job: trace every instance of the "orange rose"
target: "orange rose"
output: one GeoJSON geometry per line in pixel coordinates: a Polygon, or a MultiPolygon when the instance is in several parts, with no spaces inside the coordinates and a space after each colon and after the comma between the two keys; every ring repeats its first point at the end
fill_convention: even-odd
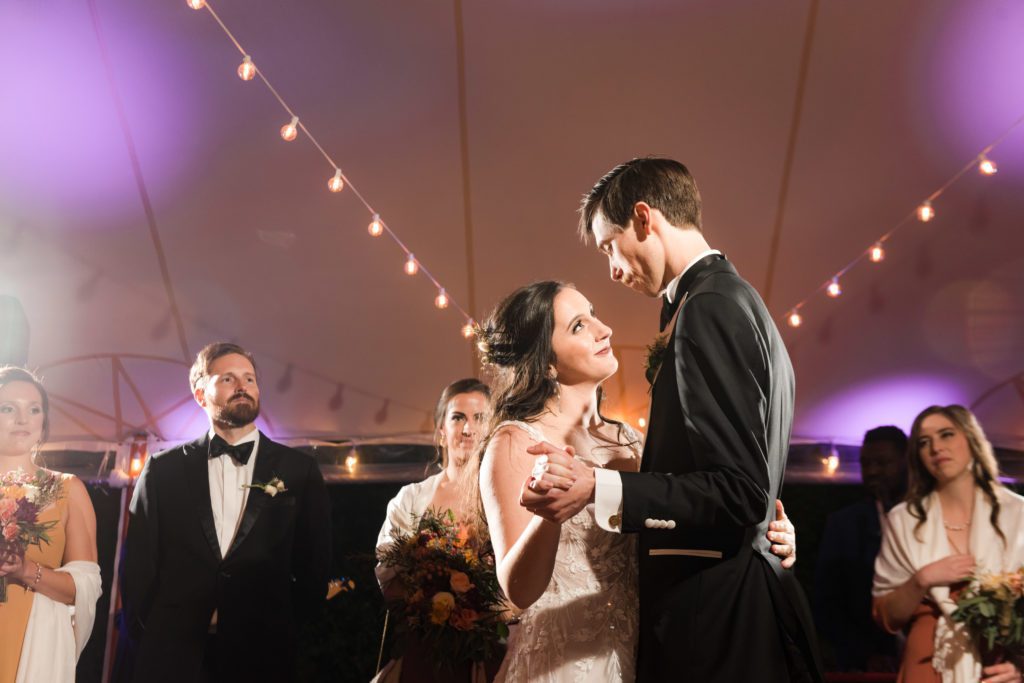
{"type": "Polygon", "coordinates": [[[454,570],[450,570],[449,586],[457,593],[465,593],[474,587],[469,578],[465,573],[454,570]]]}
{"type": "Polygon", "coordinates": [[[18,505],[16,500],[10,497],[5,497],[0,500],[0,522],[6,522],[10,520],[14,517],[18,505]]]}
{"type": "Polygon", "coordinates": [[[449,618],[455,605],[455,601],[454,596],[450,593],[442,591],[434,595],[432,599],[432,603],[431,622],[439,625],[445,623],[449,618]]]}

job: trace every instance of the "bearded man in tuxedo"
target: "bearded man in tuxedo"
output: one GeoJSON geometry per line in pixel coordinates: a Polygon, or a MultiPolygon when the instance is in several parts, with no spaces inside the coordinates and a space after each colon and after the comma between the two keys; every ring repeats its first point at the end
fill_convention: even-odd
{"type": "Polygon", "coordinates": [[[331,539],[329,505],[325,484],[314,458],[268,439],[254,424],[261,406],[254,356],[236,344],[218,342],[201,349],[189,374],[193,396],[209,417],[209,430],[201,438],[148,458],[138,481],[131,504],[127,536],[121,561],[122,629],[114,680],[150,683],[188,681],[289,681],[295,678],[296,629],[325,602],[329,573],[331,539]]]}

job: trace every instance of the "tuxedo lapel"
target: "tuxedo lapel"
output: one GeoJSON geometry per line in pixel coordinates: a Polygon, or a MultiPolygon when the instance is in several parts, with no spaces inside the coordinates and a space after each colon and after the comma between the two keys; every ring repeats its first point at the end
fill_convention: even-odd
{"type": "Polygon", "coordinates": [[[184,446],[186,452],[185,465],[187,482],[193,505],[199,516],[199,520],[204,534],[216,558],[221,559],[221,552],[214,520],[210,495],[208,462],[209,456],[209,434],[202,438],[184,446]]]}
{"type": "Polygon", "coordinates": [[[699,277],[707,271],[714,270],[710,267],[726,259],[723,255],[715,253],[704,257],[689,267],[677,283],[670,302],[667,295],[663,301],[659,330],[664,331],[669,322],[674,318],[677,310],[685,299],[687,294],[695,285],[699,277]]]}
{"type": "MultiPolygon", "coordinates": [[[[278,463],[281,456],[281,446],[272,441],[261,432],[256,454],[256,460],[253,472],[252,484],[266,484],[277,475],[278,463]]],[[[231,556],[239,547],[249,534],[256,522],[260,513],[270,499],[269,495],[258,489],[249,489],[243,514],[239,527],[228,551],[225,555],[225,559],[231,556]]]]}

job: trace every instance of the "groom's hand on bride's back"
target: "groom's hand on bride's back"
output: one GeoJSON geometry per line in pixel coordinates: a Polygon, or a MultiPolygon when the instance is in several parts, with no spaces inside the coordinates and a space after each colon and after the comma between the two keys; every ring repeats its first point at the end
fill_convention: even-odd
{"type": "Polygon", "coordinates": [[[525,481],[521,490],[520,505],[534,514],[559,524],[571,518],[593,500],[594,484],[593,470],[575,457],[572,448],[561,449],[546,442],[540,442],[528,448],[527,452],[538,457],[530,477],[525,481]]]}
{"type": "Polygon", "coordinates": [[[777,498],[776,503],[776,520],[769,523],[769,529],[766,535],[771,544],[770,551],[782,559],[782,568],[789,569],[796,563],[796,528],[786,514],[782,501],[777,498]]]}

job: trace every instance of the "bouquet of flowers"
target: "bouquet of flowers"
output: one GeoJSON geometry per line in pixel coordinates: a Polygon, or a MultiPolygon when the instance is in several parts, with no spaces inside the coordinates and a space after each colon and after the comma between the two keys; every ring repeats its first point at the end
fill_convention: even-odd
{"type": "Polygon", "coordinates": [[[1024,566],[1013,572],[976,575],[957,600],[957,608],[951,616],[954,621],[964,623],[981,656],[982,661],[986,666],[1003,661],[1009,661],[1019,665],[1024,659],[1024,588],[1024,566]]]}
{"type": "Polygon", "coordinates": [[[428,509],[415,523],[413,533],[396,536],[393,544],[377,553],[382,565],[395,569],[396,578],[408,588],[398,607],[400,630],[415,635],[435,654],[438,668],[455,666],[465,661],[484,662],[496,654],[498,646],[509,636],[505,619],[506,605],[496,576],[493,552],[489,543],[470,540],[467,527],[456,523],[451,511],[440,514],[428,509]]]}
{"type": "MultiPolygon", "coordinates": [[[[42,543],[50,543],[48,531],[57,521],[43,522],[38,521],[39,513],[60,497],[61,485],[57,476],[40,469],[32,476],[19,469],[3,474],[0,478],[0,557],[23,556],[29,546],[41,547],[42,543]]],[[[0,578],[0,604],[6,602],[7,577],[0,578]]]]}

